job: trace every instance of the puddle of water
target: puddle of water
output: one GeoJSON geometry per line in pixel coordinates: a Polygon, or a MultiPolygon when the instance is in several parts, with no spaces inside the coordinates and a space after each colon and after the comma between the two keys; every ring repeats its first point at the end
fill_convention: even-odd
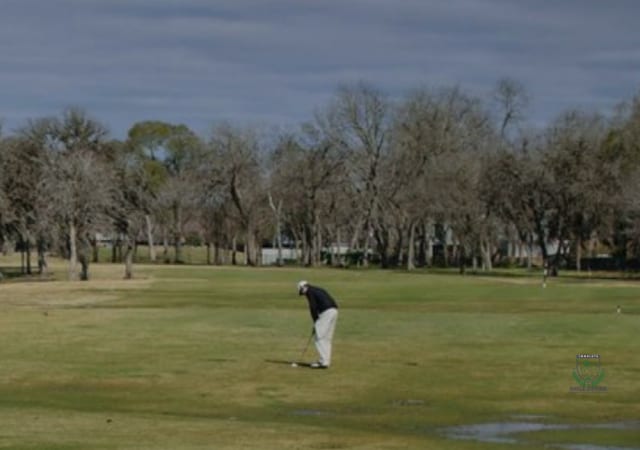
{"type": "Polygon", "coordinates": [[[586,444],[568,444],[566,445],[556,445],[556,447],[568,450],[636,450],[636,448],[622,447],[602,446],[586,444]]]}
{"type": "MultiPolygon", "coordinates": [[[[528,421],[520,421],[516,422],[502,422],[466,425],[454,426],[442,430],[449,439],[472,440],[489,443],[526,444],[526,440],[516,436],[521,433],[542,431],[602,429],[623,430],[640,430],[640,422],[621,422],[587,425],[551,424],[528,421]]],[[[640,450],[636,447],[617,447],[586,444],[551,444],[547,446],[569,450],[640,450]]],[[[511,416],[522,419],[537,420],[545,418],[545,416],[525,415],[511,416]]]]}
{"type": "Polygon", "coordinates": [[[500,443],[510,443],[515,444],[521,441],[515,437],[510,437],[510,435],[521,433],[551,430],[565,430],[571,428],[567,425],[558,425],[529,422],[499,422],[497,423],[490,423],[469,425],[465,425],[450,427],[445,430],[445,434],[450,438],[464,440],[475,440],[483,442],[500,443]]]}

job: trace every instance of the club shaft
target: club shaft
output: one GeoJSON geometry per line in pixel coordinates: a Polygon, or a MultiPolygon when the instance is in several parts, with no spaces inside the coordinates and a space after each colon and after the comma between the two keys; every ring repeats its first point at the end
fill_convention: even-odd
{"type": "Polygon", "coordinates": [[[313,332],[309,337],[303,350],[300,359],[302,360],[308,349],[314,334],[313,332]]]}

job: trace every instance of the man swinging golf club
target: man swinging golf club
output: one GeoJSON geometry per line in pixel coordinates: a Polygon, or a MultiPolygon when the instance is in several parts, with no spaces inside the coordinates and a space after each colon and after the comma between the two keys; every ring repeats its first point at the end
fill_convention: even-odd
{"type": "Polygon", "coordinates": [[[331,363],[332,341],[338,315],[338,307],[334,299],[323,289],[319,287],[310,285],[307,281],[301,281],[297,284],[299,296],[305,295],[307,299],[311,316],[314,322],[313,333],[315,346],[319,355],[319,360],[310,365],[311,368],[321,369],[325,369],[329,367],[331,363]]]}

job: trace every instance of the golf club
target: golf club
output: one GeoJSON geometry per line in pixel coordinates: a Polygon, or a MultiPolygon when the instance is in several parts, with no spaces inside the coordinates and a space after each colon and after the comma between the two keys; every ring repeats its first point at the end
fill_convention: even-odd
{"type": "MultiPolygon", "coordinates": [[[[315,327],[314,327],[311,334],[308,339],[304,348],[299,359],[301,361],[304,357],[313,337],[315,333],[315,327]]],[[[296,367],[298,366],[297,362],[293,361],[292,361],[291,365],[292,367],[296,367]]]]}

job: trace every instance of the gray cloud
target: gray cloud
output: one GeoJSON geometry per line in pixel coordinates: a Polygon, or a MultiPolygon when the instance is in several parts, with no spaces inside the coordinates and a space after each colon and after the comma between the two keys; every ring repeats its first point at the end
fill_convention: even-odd
{"type": "Polygon", "coordinates": [[[133,122],[150,118],[184,122],[201,132],[217,119],[290,125],[310,118],[313,110],[328,101],[338,84],[365,78],[396,98],[417,85],[460,85],[478,95],[486,95],[499,77],[510,76],[521,80],[532,95],[531,121],[542,124],[570,106],[605,109],[632,96],[640,86],[637,75],[640,64],[640,35],[634,22],[640,12],[640,4],[632,0],[572,0],[558,1],[460,0],[425,1],[419,0],[325,0],[321,1],[263,0],[224,1],[188,0],[5,0],[0,18],[0,114],[9,129],[20,125],[27,118],[59,113],[65,106],[80,105],[111,127],[113,134],[121,138],[133,122]]]}

